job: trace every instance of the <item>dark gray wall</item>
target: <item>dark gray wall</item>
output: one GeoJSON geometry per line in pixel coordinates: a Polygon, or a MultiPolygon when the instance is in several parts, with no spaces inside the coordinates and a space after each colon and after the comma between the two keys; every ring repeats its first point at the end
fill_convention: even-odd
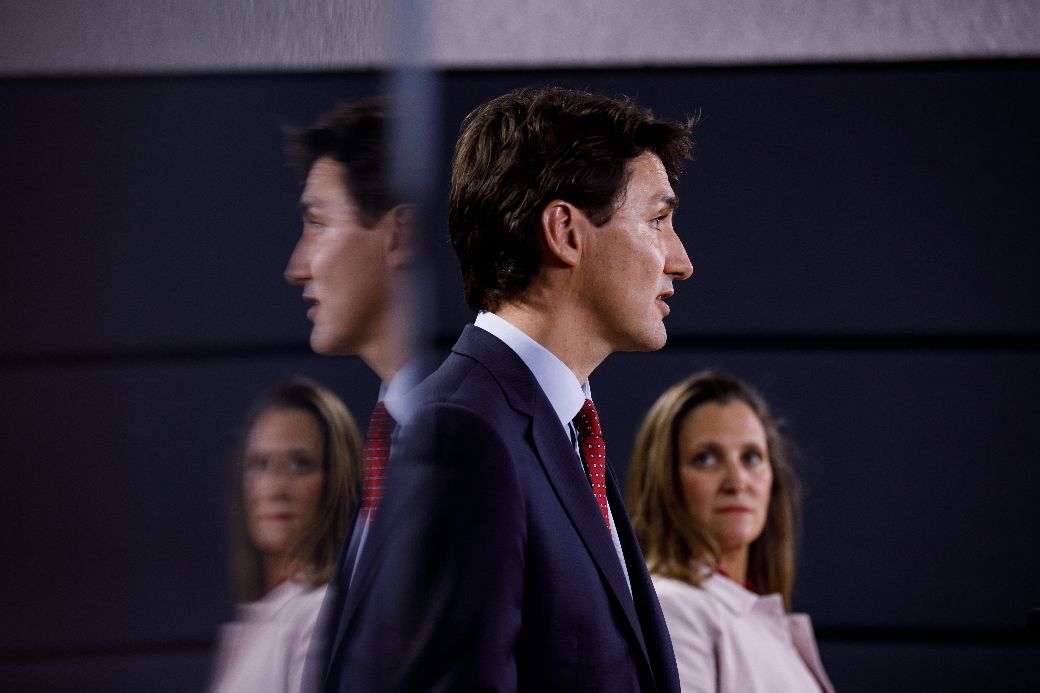
{"type": "MultiPolygon", "coordinates": [[[[546,82],[630,95],[671,118],[700,111],[696,155],[681,183],[678,222],[696,272],[677,289],[664,352],[613,356],[592,376],[614,463],[622,472],[641,415],[665,386],[703,366],[727,369],[761,386],[802,450],[800,469],[806,489],[804,538],[796,606],[815,618],[825,662],[840,690],[1033,690],[1039,685],[1034,648],[1022,629],[1026,608],[1040,606],[1040,529],[1032,508],[1040,485],[1035,418],[1040,387],[1040,297],[1035,195],[1040,176],[1040,62],[1006,62],[606,71],[452,72],[441,75],[443,160],[463,115],[477,103],[517,85],[546,82]]],[[[0,255],[3,259],[0,356],[0,452],[8,472],[0,497],[3,510],[0,681],[1,690],[197,690],[205,679],[215,627],[230,614],[224,524],[228,459],[243,412],[253,396],[275,378],[301,371],[333,385],[362,420],[371,408],[378,382],[355,360],[312,357],[300,294],[279,278],[296,234],[296,182],[282,160],[279,126],[307,122],[334,101],[378,91],[376,74],[322,75],[19,79],[0,81],[0,255]]],[[[468,318],[446,241],[432,260],[442,279],[436,332],[443,348],[468,318]]],[[[430,185],[443,200],[444,179],[430,185]]]]}

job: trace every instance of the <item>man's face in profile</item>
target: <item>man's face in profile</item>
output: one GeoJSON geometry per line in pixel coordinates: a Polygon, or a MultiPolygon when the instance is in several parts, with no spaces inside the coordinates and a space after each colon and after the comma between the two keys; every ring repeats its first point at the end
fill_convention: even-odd
{"type": "Polygon", "coordinates": [[[315,352],[328,355],[357,354],[360,347],[369,342],[382,326],[387,297],[386,234],[381,233],[381,222],[369,229],[362,225],[360,211],[346,187],[344,164],[328,157],[321,157],[310,169],[299,205],[303,221],[303,229],[286,269],[285,278],[293,285],[302,287],[304,299],[312,304],[306,314],[313,324],[309,343],[315,352]]]}
{"type": "Polygon", "coordinates": [[[592,325],[597,337],[610,347],[611,351],[650,351],[663,347],[667,336],[663,321],[670,311],[666,301],[673,293],[673,281],[687,279],[692,273],[692,267],[683,245],[671,223],[677,199],[660,158],[652,153],[645,153],[628,162],[629,181],[621,194],[620,204],[613,216],[601,227],[591,229],[586,253],[582,260],[582,299],[592,315],[592,325]]]}

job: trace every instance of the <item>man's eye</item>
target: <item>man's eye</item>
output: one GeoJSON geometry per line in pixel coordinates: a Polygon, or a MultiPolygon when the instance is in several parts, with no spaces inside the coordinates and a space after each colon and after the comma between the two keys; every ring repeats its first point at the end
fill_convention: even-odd
{"type": "Polygon", "coordinates": [[[665,218],[664,216],[660,216],[653,219],[649,222],[650,227],[655,230],[660,230],[661,224],[665,218]]]}

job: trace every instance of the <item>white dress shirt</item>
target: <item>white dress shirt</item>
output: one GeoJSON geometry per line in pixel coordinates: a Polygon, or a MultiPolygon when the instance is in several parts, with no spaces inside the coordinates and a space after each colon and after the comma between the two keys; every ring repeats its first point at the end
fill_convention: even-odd
{"type": "Polygon", "coordinates": [[[413,360],[400,369],[388,382],[381,382],[378,401],[382,402],[398,427],[407,426],[414,412],[414,402],[409,395],[411,391],[421,380],[421,369],[418,360],[413,360]]]}
{"type": "MultiPolygon", "coordinates": [[[[578,463],[581,464],[578,435],[572,420],[580,411],[586,399],[592,399],[588,380],[580,384],[572,370],[554,354],[521,330],[496,314],[488,312],[480,312],[473,324],[499,338],[517,354],[532,373],[557,415],[575,451],[578,463]]],[[[630,591],[631,583],[625,564],[624,555],[616,531],[611,531],[610,536],[630,591]]],[[[616,526],[608,502],[608,515],[611,528],[616,526]]]]}

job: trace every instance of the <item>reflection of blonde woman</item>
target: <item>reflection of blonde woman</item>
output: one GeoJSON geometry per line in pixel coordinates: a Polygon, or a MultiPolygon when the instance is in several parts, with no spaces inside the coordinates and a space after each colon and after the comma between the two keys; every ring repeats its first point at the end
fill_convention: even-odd
{"type": "Polygon", "coordinates": [[[210,690],[215,693],[270,691],[299,691],[308,645],[355,499],[362,450],[354,421],[341,401],[323,386],[299,377],[279,385],[260,400],[254,408],[240,460],[235,517],[239,537],[235,558],[240,604],[238,620],[222,629],[216,672],[210,690]]]}
{"type": "Polygon", "coordinates": [[[803,614],[788,614],[794,579],[793,519],[797,503],[797,481],[785,458],[783,440],[764,400],[746,384],[727,376],[705,371],[679,383],[663,393],[650,410],[637,437],[628,486],[629,508],[669,627],[683,692],[828,691],[833,690],[820,662],[809,618],[803,614]]]}

